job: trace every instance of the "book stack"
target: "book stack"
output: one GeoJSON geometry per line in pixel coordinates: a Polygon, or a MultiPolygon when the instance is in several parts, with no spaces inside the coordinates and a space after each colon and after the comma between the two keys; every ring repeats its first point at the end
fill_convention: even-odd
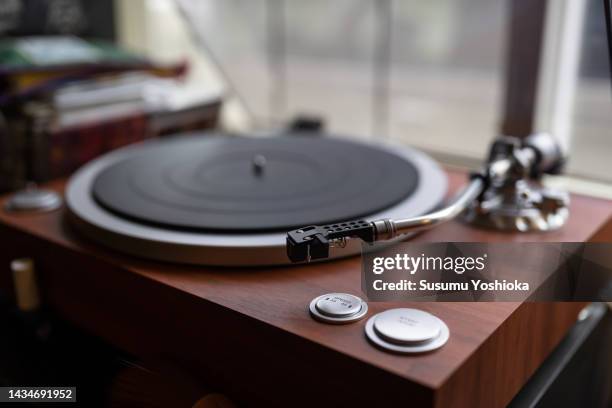
{"type": "Polygon", "coordinates": [[[4,191],[19,188],[31,181],[40,182],[67,175],[88,161],[112,149],[150,138],[170,135],[190,130],[208,129],[216,126],[221,104],[221,95],[202,89],[187,89],[180,80],[186,71],[186,63],[168,67],[160,67],[108,44],[92,43],[73,37],[36,37],[0,43],[0,180],[0,190],[4,191]]]}

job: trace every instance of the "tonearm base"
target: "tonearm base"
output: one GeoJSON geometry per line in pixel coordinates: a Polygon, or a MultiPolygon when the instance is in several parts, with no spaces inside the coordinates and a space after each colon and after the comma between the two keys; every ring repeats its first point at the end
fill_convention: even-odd
{"type": "Polygon", "coordinates": [[[542,185],[541,178],[543,174],[558,174],[563,162],[560,150],[554,140],[548,134],[534,134],[523,142],[516,138],[502,137],[496,140],[491,149],[489,159],[483,173],[487,180],[486,187],[478,198],[471,203],[462,216],[468,222],[480,226],[500,230],[521,232],[532,231],[550,231],[563,227],[568,217],[569,195],[563,191],[547,188],[542,185]]]}

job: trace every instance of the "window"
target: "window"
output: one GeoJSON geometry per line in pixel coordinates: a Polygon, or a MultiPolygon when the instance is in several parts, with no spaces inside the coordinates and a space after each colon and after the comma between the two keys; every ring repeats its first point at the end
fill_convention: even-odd
{"type": "Polygon", "coordinates": [[[568,166],[568,171],[576,176],[608,182],[612,182],[612,167],[610,163],[612,155],[612,103],[609,65],[607,50],[606,25],[604,15],[603,2],[599,0],[587,0],[584,29],[581,43],[580,68],[576,88],[576,94],[571,115],[572,126],[570,151],[571,157],[568,166]]]}
{"type": "MultiPolygon", "coordinates": [[[[333,2],[314,0],[304,2],[279,0],[138,0],[143,6],[156,16],[149,17],[147,33],[141,34],[153,55],[177,54],[182,43],[196,60],[196,66],[207,72],[197,83],[202,86],[221,81],[237,103],[230,121],[258,129],[268,129],[285,123],[296,114],[321,115],[331,133],[373,140],[388,140],[421,148],[443,160],[475,166],[482,160],[491,139],[499,134],[504,117],[508,64],[522,64],[526,61],[507,59],[507,35],[511,5],[537,3],[519,0],[439,0],[428,2],[413,0],[338,0],[333,2]],[[155,27],[164,24],[163,36],[155,27]]],[[[545,2],[545,18],[534,23],[545,26],[536,104],[531,108],[534,112],[536,130],[550,131],[562,139],[570,155],[567,173],[586,179],[612,182],[608,157],[612,152],[612,109],[602,0],[558,0],[545,2]]],[[[519,26],[524,18],[518,13],[519,26]]]]}
{"type": "Polygon", "coordinates": [[[388,138],[430,150],[482,158],[490,138],[497,134],[504,45],[504,0],[384,1],[314,1],[302,2],[280,1],[207,1],[181,1],[188,20],[217,60],[259,126],[272,126],[299,114],[314,114],[325,118],[330,132],[367,138],[388,138]]]}

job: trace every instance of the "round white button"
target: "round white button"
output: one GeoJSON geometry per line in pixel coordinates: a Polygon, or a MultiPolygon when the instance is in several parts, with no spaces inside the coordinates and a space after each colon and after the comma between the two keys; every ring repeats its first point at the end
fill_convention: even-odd
{"type": "Polygon", "coordinates": [[[435,338],[440,334],[441,329],[440,320],[428,313],[417,309],[401,308],[403,309],[396,309],[388,310],[377,315],[374,321],[374,328],[378,335],[391,343],[406,344],[422,342],[431,340],[435,338]]]}
{"type": "Polygon", "coordinates": [[[344,317],[352,315],[360,311],[362,301],[360,298],[353,295],[341,293],[334,293],[320,297],[316,304],[317,310],[321,313],[331,317],[344,317]]]}
{"type": "Polygon", "coordinates": [[[420,353],[434,350],[441,347],[449,340],[449,329],[443,321],[427,312],[415,309],[401,308],[384,311],[371,317],[367,322],[365,326],[366,335],[371,342],[384,349],[400,353],[420,353]]]}
{"type": "Polygon", "coordinates": [[[7,210],[12,211],[51,211],[60,207],[62,203],[62,200],[59,194],[50,190],[44,190],[32,187],[16,192],[5,204],[7,210]]]}
{"type": "Polygon", "coordinates": [[[318,297],[312,300],[309,307],[310,313],[315,319],[325,323],[338,324],[350,323],[361,319],[368,311],[367,303],[360,298],[356,296],[344,293],[330,293],[318,297]]]}

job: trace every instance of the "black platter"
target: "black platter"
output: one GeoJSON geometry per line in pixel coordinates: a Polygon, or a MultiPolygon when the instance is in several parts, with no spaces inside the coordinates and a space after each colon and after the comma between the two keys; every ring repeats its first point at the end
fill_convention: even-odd
{"type": "Polygon", "coordinates": [[[396,204],[413,193],[420,177],[413,164],[390,152],[338,139],[301,137],[251,138],[207,135],[200,137],[181,137],[163,142],[141,154],[129,157],[108,167],[97,176],[93,184],[93,196],[101,206],[123,217],[144,223],[174,229],[245,233],[275,231],[285,231],[305,225],[326,224],[363,217],[379,212],[396,204]]]}

